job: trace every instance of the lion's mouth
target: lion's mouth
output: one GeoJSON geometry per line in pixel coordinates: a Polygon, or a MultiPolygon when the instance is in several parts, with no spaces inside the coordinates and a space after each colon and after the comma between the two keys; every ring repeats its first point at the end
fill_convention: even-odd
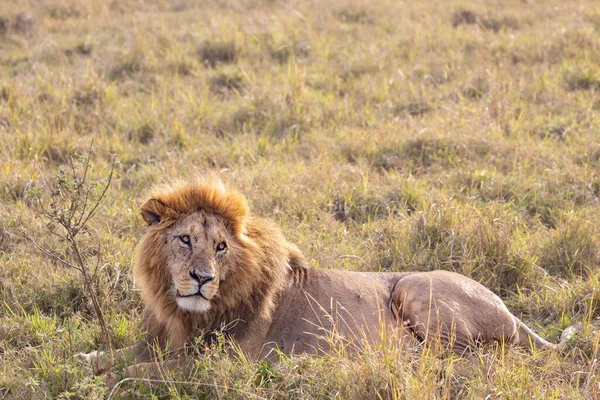
{"type": "Polygon", "coordinates": [[[178,290],[177,293],[177,297],[184,298],[196,297],[197,296],[201,297],[207,301],[211,301],[209,299],[204,296],[201,292],[201,289],[200,289],[195,293],[187,295],[181,295],[178,290]]]}

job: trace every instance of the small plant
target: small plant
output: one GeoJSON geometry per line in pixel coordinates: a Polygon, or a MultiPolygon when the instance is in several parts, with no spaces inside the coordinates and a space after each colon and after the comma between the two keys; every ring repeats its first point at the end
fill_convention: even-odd
{"type": "Polygon", "coordinates": [[[270,387],[271,383],[277,380],[277,374],[272,365],[265,360],[261,360],[258,364],[256,374],[255,385],[257,386],[270,387]]]}
{"type": "Polygon", "coordinates": [[[99,180],[90,180],[89,173],[93,168],[90,160],[91,146],[89,153],[80,155],[72,150],[66,158],[65,163],[51,181],[43,180],[43,187],[37,187],[28,191],[26,196],[35,212],[37,217],[41,218],[50,234],[58,238],[65,246],[61,251],[49,247],[32,237],[26,229],[21,226],[24,237],[45,255],[66,267],[79,271],[83,277],[85,288],[91,299],[93,309],[101,329],[103,343],[112,349],[110,329],[103,315],[100,299],[102,297],[97,282],[97,275],[100,263],[99,238],[89,226],[90,221],[96,214],[110,186],[114,173],[115,162],[113,161],[106,177],[99,180]],[[87,251],[93,247],[90,241],[94,244],[95,250],[87,251]],[[95,257],[95,264],[90,260],[95,257]]]}

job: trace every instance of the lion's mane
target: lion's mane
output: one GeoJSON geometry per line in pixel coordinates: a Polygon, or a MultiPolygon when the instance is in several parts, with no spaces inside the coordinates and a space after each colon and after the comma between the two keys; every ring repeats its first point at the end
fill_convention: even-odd
{"type": "Polygon", "coordinates": [[[145,323],[151,340],[156,340],[163,346],[169,343],[173,346],[181,348],[189,338],[219,329],[238,320],[249,321],[256,318],[270,319],[277,296],[284,288],[293,268],[304,269],[306,263],[298,248],[286,240],[277,226],[270,221],[250,214],[245,196],[228,188],[219,181],[213,179],[174,183],[155,188],[152,192],[149,200],[145,205],[161,216],[160,223],[151,225],[136,248],[134,271],[136,282],[141,288],[145,309],[145,323]],[[181,310],[168,292],[172,282],[166,265],[164,231],[182,217],[200,210],[221,216],[239,245],[231,248],[240,249],[229,255],[236,266],[226,279],[220,283],[218,294],[212,300],[210,309],[203,313],[181,310]]]}

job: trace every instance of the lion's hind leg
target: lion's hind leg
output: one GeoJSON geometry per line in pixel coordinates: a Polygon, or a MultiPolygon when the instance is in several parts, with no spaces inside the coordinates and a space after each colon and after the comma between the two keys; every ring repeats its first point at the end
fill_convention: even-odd
{"type": "Polygon", "coordinates": [[[427,343],[439,342],[457,352],[461,353],[481,343],[499,342],[512,343],[517,335],[517,320],[506,308],[501,299],[480,284],[464,276],[445,270],[412,274],[401,279],[395,285],[390,295],[390,307],[397,320],[410,330],[421,340],[427,343]]]}

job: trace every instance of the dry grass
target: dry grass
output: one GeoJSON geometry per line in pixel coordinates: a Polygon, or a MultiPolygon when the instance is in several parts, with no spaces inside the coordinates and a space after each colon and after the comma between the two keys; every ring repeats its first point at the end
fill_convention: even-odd
{"type": "MultiPolygon", "coordinates": [[[[93,225],[100,236],[102,268],[99,277],[116,345],[132,343],[140,337],[140,300],[131,278],[131,253],[144,228],[137,212],[145,187],[164,178],[214,169],[248,196],[255,211],[276,220],[316,267],[390,271],[452,269],[474,277],[501,295],[512,311],[552,341],[568,323],[600,319],[600,228],[596,221],[599,213],[600,119],[600,9],[593,0],[534,2],[492,1],[415,2],[344,0],[326,2],[164,0],[104,2],[11,0],[0,5],[0,193],[0,398],[99,398],[104,389],[69,358],[74,353],[96,349],[101,337],[79,277],[40,255],[18,234],[19,219],[40,241],[61,248],[33,216],[24,193],[58,170],[71,149],[86,150],[93,138],[98,176],[108,167],[112,153],[121,161],[117,179],[93,225]]],[[[572,351],[559,355],[493,350],[465,358],[440,354],[434,349],[411,355],[395,349],[373,349],[353,358],[341,351],[326,357],[302,357],[272,366],[225,357],[217,350],[199,363],[196,373],[184,383],[164,383],[140,390],[132,383],[124,397],[265,398],[592,398],[600,396],[598,373],[599,334],[590,329],[577,338],[572,351]]]]}

